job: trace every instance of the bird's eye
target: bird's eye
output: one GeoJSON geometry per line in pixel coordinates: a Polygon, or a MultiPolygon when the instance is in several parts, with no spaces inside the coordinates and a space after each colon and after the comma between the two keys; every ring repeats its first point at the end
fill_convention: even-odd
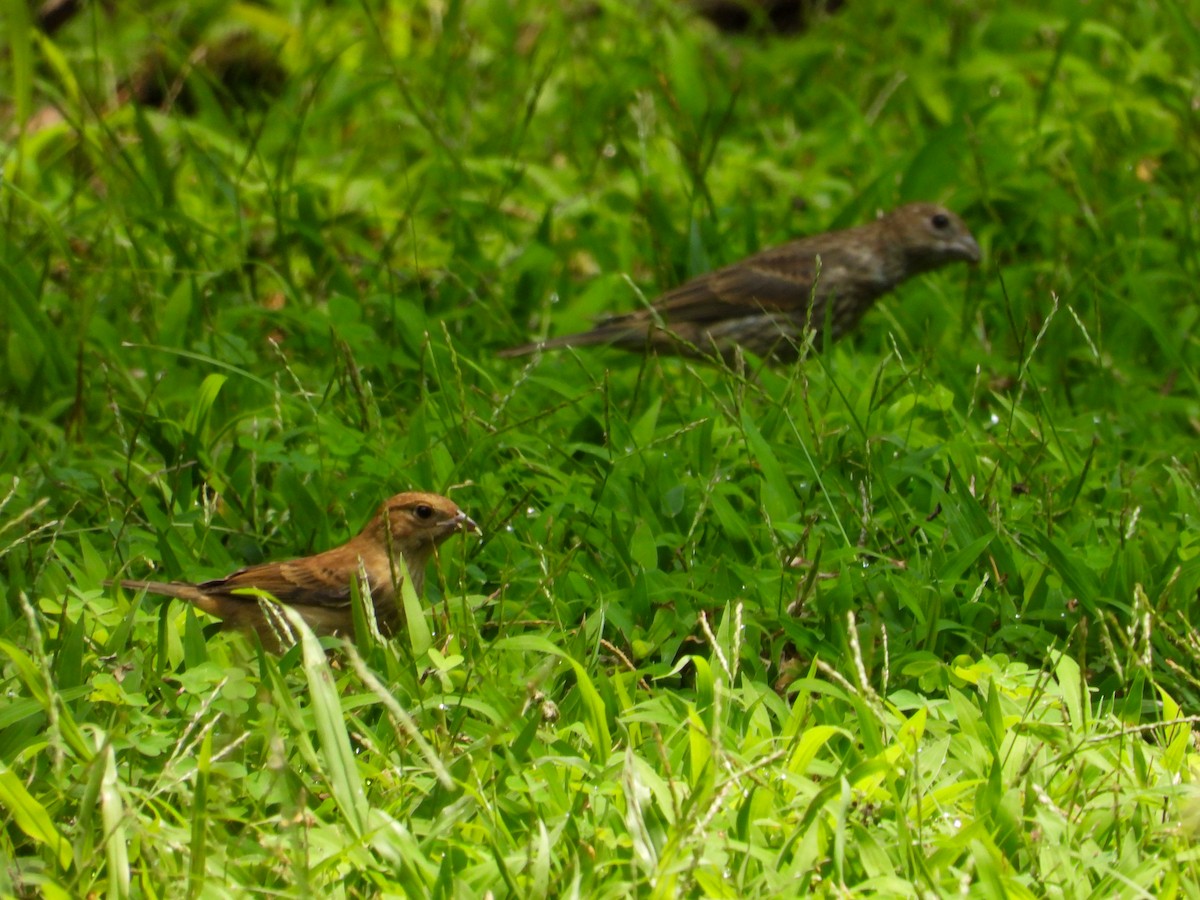
{"type": "Polygon", "coordinates": [[[430,519],[434,515],[434,511],[431,506],[424,504],[420,504],[413,507],[413,512],[419,519],[426,520],[430,519]]]}
{"type": "Polygon", "coordinates": [[[932,216],[931,223],[936,230],[944,230],[950,226],[950,220],[949,216],[943,213],[937,213],[932,216]]]}

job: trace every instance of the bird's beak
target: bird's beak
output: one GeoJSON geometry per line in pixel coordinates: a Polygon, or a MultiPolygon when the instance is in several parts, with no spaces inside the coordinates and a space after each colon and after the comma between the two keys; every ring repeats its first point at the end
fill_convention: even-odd
{"type": "Polygon", "coordinates": [[[460,511],[457,515],[449,521],[453,526],[453,530],[456,531],[481,533],[479,528],[474,520],[473,520],[464,513],[460,511]]]}
{"type": "Polygon", "coordinates": [[[960,257],[960,258],[973,264],[979,263],[982,256],[980,248],[973,236],[966,234],[959,240],[955,242],[954,246],[960,257]]]}

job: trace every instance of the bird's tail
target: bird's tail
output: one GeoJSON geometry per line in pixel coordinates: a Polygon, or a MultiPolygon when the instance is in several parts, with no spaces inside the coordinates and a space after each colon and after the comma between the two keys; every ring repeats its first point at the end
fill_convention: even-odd
{"type": "Polygon", "coordinates": [[[183,583],[170,583],[153,581],[133,580],[123,580],[115,581],[109,580],[104,582],[106,587],[117,585],[127,590],[136,592],[141,591],[158,595],[177,598],[199,603],[207,597],[194,585],[183,583]]]}
{"type": "Polygon", "coordinates": [[[226,596],[214,596],[189,583],[134,580],[113,581],[104,581],[106,588],[118,584],[126,590],[137,592],[142,591],[153,594],[185,600],[205,612],[224,620],[230,619],[246,605],[257,605],[254,597],[248,597],[235,600],[226,596]]]}
{"type": "MultiPolygon", "coordinates": [[[[559,336],[539,341],[530,342],[498,351],[498,357],[507,358],[527,355],[540,351],[604,344],[624,345],[628,343],[631,337],[630,327],[623,325],[603,324],[589,331],[559,336]]],[[[645,338],[643,329],[639,339],[644,342],[645,338]]]]}

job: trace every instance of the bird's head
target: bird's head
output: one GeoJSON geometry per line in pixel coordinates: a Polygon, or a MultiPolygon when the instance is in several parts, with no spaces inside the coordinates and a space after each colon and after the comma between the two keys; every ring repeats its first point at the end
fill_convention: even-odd
{"type": "Polygon", "coordinates": [[[958,216],[940,205],[927,203],[914,203],[896,209],[881,220],[896,245],[903,248],[909,276],[932,270],[952,262],[961,261],[977,264],[981,258],[980,248],[973,235],[958,216]]]}
{"type": "Polygon", "coordinates": [[[442,495],[420,492],[408,492],[395,495],[385,502],[372,525],[377,525],[381,538],[389,538],[392,546],[408,555],[425,556],[446,539],[461,531],[478,531],[477,525],[452,501],[442,495]],[[391,535],[382,534],[385,526],[391,535]]]}

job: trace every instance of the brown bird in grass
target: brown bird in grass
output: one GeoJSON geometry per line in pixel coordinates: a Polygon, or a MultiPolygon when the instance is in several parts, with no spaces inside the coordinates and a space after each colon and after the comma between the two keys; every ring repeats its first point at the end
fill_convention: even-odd
{"type": "Polygon", "coordinates": [[[863,226],[811,236],[759,252],[741,261],[697,277],[661,295],[648,308],[604,319],[592,330],[502,350],[501,356],[517,356],[543,349],[608,344],[630,350],[654,350],[661,353],[697,357],[719,356],[731,361],[737,346],[778,363],[796,360],[809,331],[818,350],[825,335],[834,340],[851,330],[877,299],[911,277],[957,261],[979,262],[981,249],[959,216],[936,204],[915,203],[901,207],[863,226]]]}
{"type": "Polygon", "coordinates": [[[426,564],[438,545],[459,531],[478,531],[476,524],[450,500],[437,494],[412,492],[398,494],[389,499],[359,534],[340,546],[309,557],[248,567],[221,578],[196,584],[134,580],[119,581],[123,588],[185,599],[204,611],[223,620],[223,628],[257,632],[266,647],[279,649],[283,643],[278,633],[285,627],[276,618],[268,619],[256,595],[238,592],[250,588],[270,593],[276,600],[295,609],[317,635],[337,634],[352,635],[351,583],[358,577],[360,564],[366,572],[377,621],[383,634],[390,634],[399,620],[397,599],[402,573],[391,561],[403,558],[416,593],[422,593],[426,564]]]}

